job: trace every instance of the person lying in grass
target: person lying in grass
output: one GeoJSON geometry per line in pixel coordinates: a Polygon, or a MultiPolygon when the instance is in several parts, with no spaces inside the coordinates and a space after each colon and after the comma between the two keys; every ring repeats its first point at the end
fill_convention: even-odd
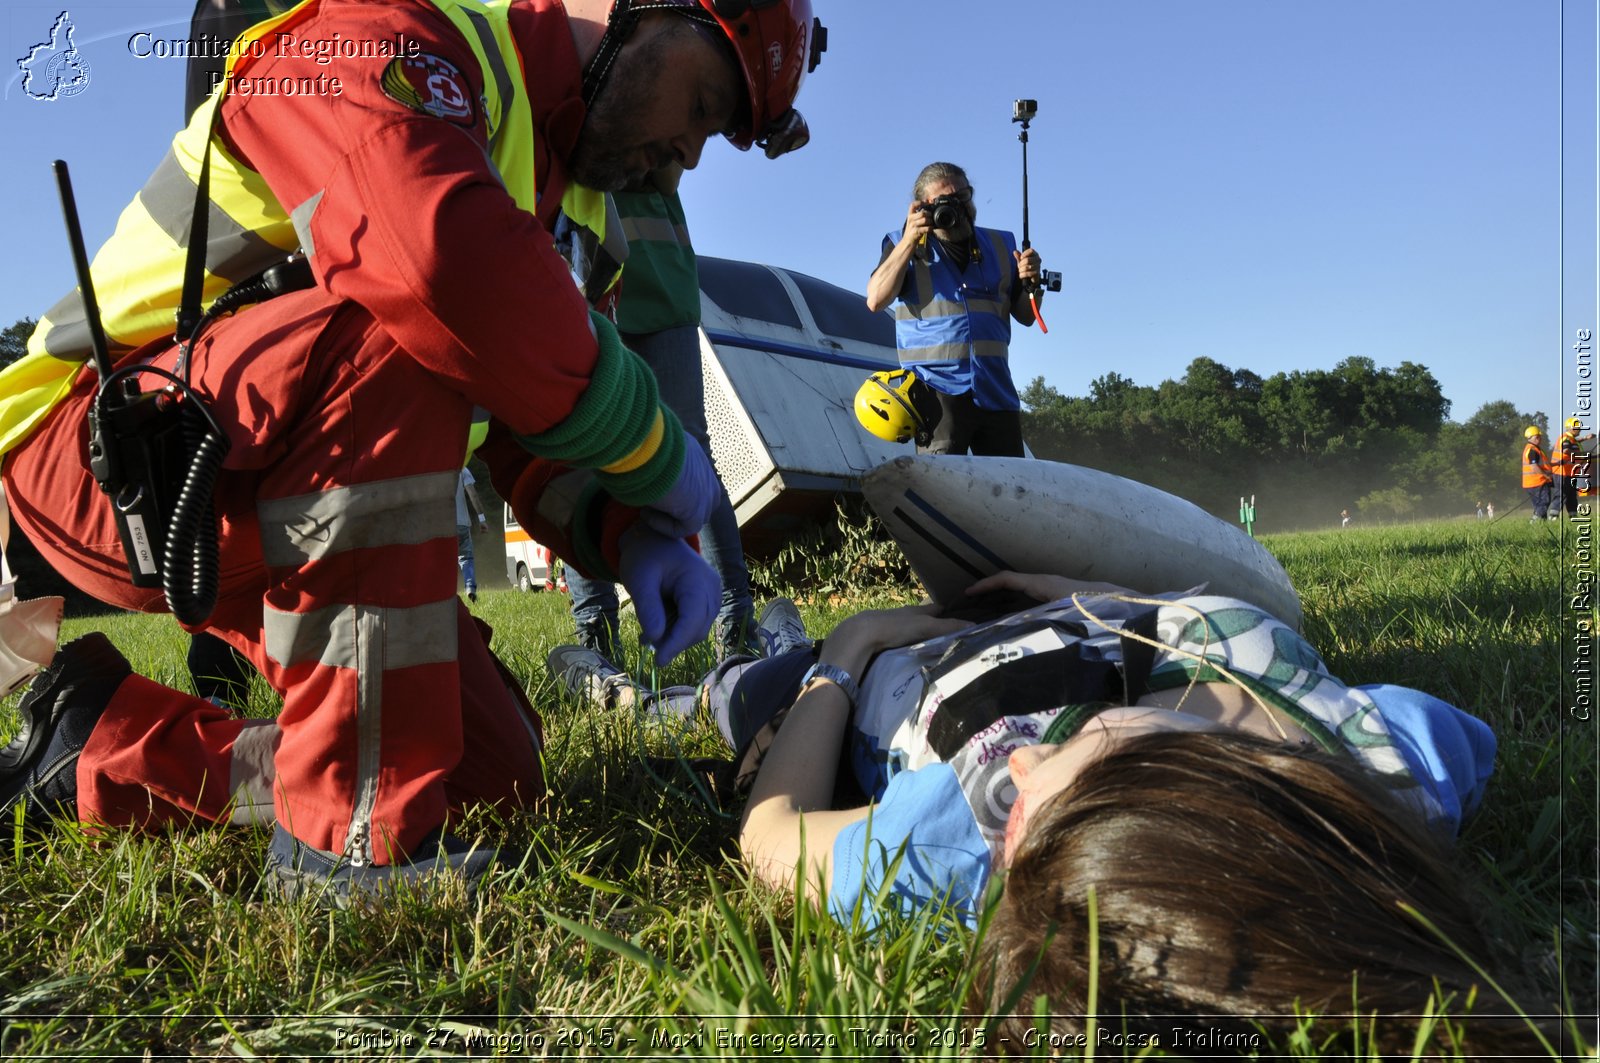
{"type": "MultiPolygon", "coordinates": [[[[816,651],[791,604],[773,603],[757,625],[767,659],[730,661],[708,676],[703,691],[751,786],[738,841],[757,879],[817,896],[839,920],[873,926],[887,909],[949,904],[968,926],[978,927],[991,878],[1004,876],[1004,891],[977,943],[974,1013],[1015,1013],[995,1030],[1020,1049],[1042,994],[1061,1032],[1079,1030],[1097,950],[1098,1009],[1104,1024],[1167,1037],[1175,1026],[1223,1031],[1294,1027],[1296,1011],[1413,1014],[1441,994],[1450,1013],[1512,1010],[1474,966],[1495,952],[1448,842],[1484,793],[1496,742],[1484,723],[1426,693],[1387,684],[1351,687],[1329,674],[1317,652],[1282,622],[1239,600],[1191,593],[1146,597],[1105,584],[1006,572],[975,583],[965,604],[942,614],[930,606],[863,612],[842,622],[816,651]]],[[[600,675],[558,649],[551,671],[614,701],[638,695],[619,672],[600,675]]],[[[1475,1045],[1522,1044],[1529,1031],[1514,1020],[1480,1028],[1475,1045]]],[[[1374,1032],[1408,1049],[1416,1020],[1380,1022],[1374,1032]]],[[[681,689],[654,699],[654,708],[689,710],[694,692],[681,689]]]]}

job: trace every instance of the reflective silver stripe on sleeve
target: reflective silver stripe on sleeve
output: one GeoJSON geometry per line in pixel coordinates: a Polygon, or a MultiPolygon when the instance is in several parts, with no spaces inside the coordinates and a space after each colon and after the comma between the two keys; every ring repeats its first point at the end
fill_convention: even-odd
{"type": "Polygon", "coordinates": [[[230,771],[230,791],[232,795],[231,823],[235,825],[254,825],[271,824],[275,819],[273,787],[275,779],[274,757],[280,734],[274,720],[247,720],[232,748],[230,771]]]}
{"type": "Polygon", "coordinates": [[[536,512],[540,518],[554,528],[566,530],[571,528],[584,492],[593,480],[594,475],[591,470],[581,469],[561,475],[548,483],[538,497],[536,512]]]}
{"type": "Polygon", "coordinates": [[[311,220],[325,192],[320,190],[292,210],[290,214],[290,220],[304,255],[311,256],[316,252],[311,230],[311,220]]]}
{"type": "MultiPolygon", "coordinates": [[[[282,257],[283,251],[242,226],[216,204],[212,202],[208,207],[206,269],[212,274],[232,282],[246,279],[282,257]]],[[[177,247],[185,247],[188,241],[194,212],[197,184],[183,169],[170,148],[137,197],[155,224],[165,232],[177,247]]]]}
{"type": "Polygon", "coordinates": [[[262,502],[257,505],[264,561],[272,567],[292,567],[352,549],[397,545],[414,545],[437,538],[455,536],[454,493],[459,474],[453,470],[362,484],[262,502]]]}
{"type": "Polygon", "coordinates": [[[265,650],[272,659],[285,668],[312,662],[325,666],[361,670],[375,665],[379,670],[392,670],[457,660],[456,599],[452,598],[415,607],[395,608],[348,605],[336,605],[300,613],[263,609],[265,650]],[[375,634],[380,636],[377,647],[363,644],[375,634]]]}

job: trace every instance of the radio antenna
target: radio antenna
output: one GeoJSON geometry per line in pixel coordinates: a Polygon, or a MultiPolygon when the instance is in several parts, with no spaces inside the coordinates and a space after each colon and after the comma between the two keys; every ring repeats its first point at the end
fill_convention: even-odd
{"type": "Polygon", "coordinates": [[[113,368],[96,298],[67,163],[58,159],[52,165],[56,178],[74,263],[78,286],[91,342],[92,358],[96,371],[102,380],[109,376],[113,368]]]}

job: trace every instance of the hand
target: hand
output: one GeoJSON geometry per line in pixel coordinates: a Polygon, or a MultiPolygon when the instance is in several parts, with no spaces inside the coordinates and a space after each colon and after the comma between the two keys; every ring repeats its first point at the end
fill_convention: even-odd
{"type": "Polygon", "coordinates": [[[1036,249],[1031,248],[1013,252],[1016,259],[1019,279],[1023,282],[1025,287],[1030,287],[1039,282],[1041,277],[1041,259],[1036,249]]]}
{"type": "Polygon", "coordinates": [[[643,642],[654,647],[657,664],[664,666],[686,648],[707,636],[720,599],[720,581],[708,564],[680,538],[668,538],[638,524],[621,535],[619,574],[633,600],[643,642]]]}
{"type": "Polygon", "coordinates": [[[680,539],[697,533],[705,523],[722,488],[711,462],[697,440],[685,434],[685,449],[682,467],[677,480],[663,496],[641,510],[641,520],[649,527],[666,538],[680,539]]]}
{"type": "Polygon", "coordinates": [[[930,213],[921,209],[923,203],[915,202],[909,206],[901,243],[915,243],[932,231],[932,226],[930,213]]]}
{"type": "Polygon", "coordinates": [[[480,519],[478,526],[479,533],[488,533],[488,526],[485,520],[480,519]]]}

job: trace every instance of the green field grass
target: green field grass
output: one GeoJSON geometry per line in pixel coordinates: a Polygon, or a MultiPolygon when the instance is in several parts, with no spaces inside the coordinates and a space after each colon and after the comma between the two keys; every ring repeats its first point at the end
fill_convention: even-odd
{"type": "MultiPolygon", "coordinates": [[[[0,1056],[347,1056],[352,1058],[610,1056],[807,1058],[808,1050],[737,1047],[736,1036],[797,1035],[833,1041],[836,1057],[960,1058],[975,1054],[974,1026],[960,1018],[970,935],[935,916],[896,921],[876,936],[851,932],[748,881],[738,868],[732,812],[716,808],[692,776],[641,760],[725,753],[711,725],[677,731],[565,701],[544,672],[544,655],[569,632],[563,596],[485,591],[476,611],[495,628],[494,646],[546,716],[550,801],[536,813],[468,823],[489,841],[529,858],[470,904],[463,897],[399,898],[381,911],[329,912],[270,899],[263,886],[266,833],[197,827],[161,837],[87,837],[68,825],[37,841],[7,827],[0,843],[0,1056]]],[[[1571,608],[1574,544],[1543,524],[1468,521],[1268,538],[1304,597],[1307,635],[1346,682],[1398,681],[1428,690],[1480,714],[1500,735],[1500,762],[1484,811],[1467,825],[1460,845],[1489,888],[1488,906],[1523,974],[1574,1013],[1593,1012],[1597,989],[1595,720],[1578,718],[1580,687],[1570,673],[1578,614],[1571,608]]],[[[103,628],[142,673],[182,687],[184,639],[170,618],[117,615],[70,620],[63,637],[103,628]]],[[[791,589],[815,634],[850,611],[915,594],[911,587],[829,579],[825,563],[791,589]]],[[[1261,1054],[1320,1059],[1331,1020],[1260,1048],[1261,1054]]],[[[702,646],[655,679],[659,684],[695,682],[711,657],[702,646]]],[[[1448,1052],[1450,1020],[1418,1019],[1427,1053],[1448,1052]]],[[[270,715],[277,702],[258,684],[250,711],[270,715]]],[[[12,700],[0,705],[0,736],[13,727],[12,700]]],[[[757,572],[769,586],[786,577],[757,572]]]]}

